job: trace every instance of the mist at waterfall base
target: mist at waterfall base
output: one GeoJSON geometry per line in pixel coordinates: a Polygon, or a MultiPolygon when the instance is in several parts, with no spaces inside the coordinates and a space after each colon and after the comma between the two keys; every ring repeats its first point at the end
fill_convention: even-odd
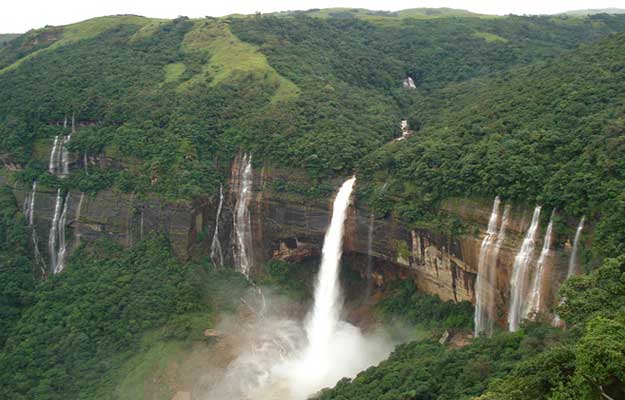
{"type": "Polygon", "coordinates": [[[343,377],[353,377],[359,372],[386,359],[393,347],[393,342],[382,332],[363,334],[359,328],[341,320],[342,300],[338,276],[342,251],[343,226],[355,178],[351,178],[343,184],[335,199],[331,223],[325,235],[321,264],[315,288],[314,306],[303,322],[271,314],[273,300],[266,292],[264,301],[271,306],[265,308],[265,312],[243,326],[226,320],[219,328],[227,335],[230,331],[239,337],[239,355],[229,364],[216,381],[207,384],[205,399],[217,400],[236,399],[275,399],[296,400],[305,399],[323,388],[332,386],[343,377]]]}

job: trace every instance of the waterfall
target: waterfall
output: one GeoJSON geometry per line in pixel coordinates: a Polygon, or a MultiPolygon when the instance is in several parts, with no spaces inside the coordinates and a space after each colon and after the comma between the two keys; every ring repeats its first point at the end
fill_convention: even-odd
{"type": "Polygon", "coordinates": [[[331,221],[325,235],[320,269],[316,281],[313,307],[301,330],[297,324],[284,319],[281,313],[279,324],[271,315],[256,319],[255,325],[236,326],[237,332],[252,337],[251,344],[229,364],[222,379],[211,385],[207,398],[240,400],[249,399],[268,399],[305,400],[322,388],[332,386],[343,377],[354,377],[359,372],[385,359],[393,348],[392,343],[377,335],[365,337],[357,327],[339,319],[342,307],[339,278],[339,265],[342,253],[344,224],[355,179],[355,176],[343,183],[334,201],[331,221]]]}
{"type": "MultiPolygon", "coordinates": [[[[567,279],[577,274],[578,272],[577,254],[582,231],[584,226],[585,218],[586,217],[582,217],[577,228],[576,233],[574,239],[571,255],[569,262],[567,274],[567,279]]],[[[561,319],[559,315],[555,312],[552,322],[552,326],[557,327],[563,327],[564,323],[561,319]]],[[[561,299],[560,304],[564,301],[561,299]]]]}
{"type": "Polygon", "coordinates": [[[253,258],[252,255],[252,234],[251,219],[249,207],[253,195],[252,190],[253,180],[251,155],[245,154],[241,160],[238,172],[238,177],[236,184],[237,201],[235,206],[234,219],[234,231],[235,235],[234,252],[234,259],[236,268],[248,278],[253,258]]]}
{"type": "Polygon", "coordinates": [[[518,330],[520,322],[523,305],[523,297],[527,288],[528,272],[529,263],[533,256],[537,231],[538,230],[541,207],[537,206],[534,211],[531,223],[521,246],[515,258],[510,284],[511,293],[510,298],[510,303],[508,317],[509,330],[514,332],[518,330]]]}
{"type": "Polygon", "coordinates": [[[49,172],[52,174],[56,174],[57,170],[59,154],[58,155],[59,143],[59,136],[57,135],[54,139],[53,146],[51,150],[49,162],[49,172]]]}
{"type": "Polygon", "coordinates": [[[221,245],[219,238],[219,231],[220,217],[222,209],[224,197],[223,192],[223,185],[220,185],[219,199],[219,203],[216,216],[214,233],[211,244],[211,248],[210,257],[213,262],[215,266],[223,267],[223,255],[221,245]]]}
{"type": "Polygon", "coordinates": [[[544,237],[542,250],[536,265],[536,269],[534,272],[534,276],[532,281],[532,285],[530,289],[529,300],[523,314],[523,318],[535,315],[539,313],[541,309],[541,296],[544,277],[545,266],[551,251],[551,245],[553,226],[553,220],[554,214],[553,211],[544,237]]]}
{"type": "Polygon", "coordinates": [[[63,177],[69,174],[69,151],[65,148],[71,139],[71,132],[69,135],[63,136],[62,139],[59,135],[55,136],[53,144],[50,155],[48,171],[52,174],[57,175],[63,177]]]}
{"type": "Polygon", "coordinates": [[[62,271],[65,264],[66,252],[65,227],[69,197],[69,192],[64,199],[61,195],[61,190],[57,188],[57,193],[53,218],[48,240],[48,247],[50,258],[50,271],[55,274],[62,271]]]}
{"type": "Polygon", "coordinates": [[[343,184],[338,193],[334,202],[331,222],[325,236],[322,252],[322,260],[315,288],[314,299],[314,304],[310,320],[306,327],[306,332],[309,342],[308,355],[307,359],[309,371],[322,374],[327,367],[327,361],[331,359],[328,346],[337,329],[341,307],[340,300],[339,265],[342,253],[344,224],[352,190],[356,177],[352,177],[343,184]]]}
{"type": "Polygon", "coordinates": [[[24,206],[24,212],[28,222],[31,232],[31,237],[35,259],[35,264],[40,266],[42,275],[45,275],[46,271],[45,263],[42,258],[39,249],[38,239],[36,230],[34,224],[35,201],[37,189],[37,181],[33,181],[33,185],[30,193],[26,196],[24,206]]]}
{"type": "Polygon", "coordinates": [[[476,300],[474,319],[474,332],[476,336],[485,331],[487,324],[491,317],[489,310],[492,304],[488,301],[490,295],[488,294],[494,290],[494,273],[493,269],[495,263],[491,262],[491,256],[497,243],[496,238],[499,215],[500,199],[497,195],[494,201],[492,211],[488,223],[486,235],[482,241],[479,254],[477,279],[475,288],[476,300]]]}
{"type": "Polygon", "coordinates": [[[572,251],[568,267],[567,278],[569,278],[574,275],[578,274],[578,267],[577,256],[581,234],[584,226],[585,218],[586,217],[582,217],[577,228],[574,240],[573,245],[572,251]]]}
{"type": "Polygon", "coordinates": [[[372,250],[374,230],[375,218],[373,211],[369,217],[369,221],[367,241],[367,256],[368,254],[366,273],[366,285],[365,299],[368,300],[371,295],[373,282],[372,281],[372,262],[373,264],[372,250]]]}
{"type": "Polygon", "coordinates": [[[68,192],[65,198],[64,203],[63,210],[60,217],[59,221],[59,225],[57,230],[58,234],[58,241],[59,245],[58,248],[57,263],[54,269],[55,274],[59,273],[64,270],[67,254],[66,239],[65,232],[66,220],[70,194],[68,192]]]}
{"type": "Polygon", "coordinates": [[[57,263],[57,259],[58,255],[57,250],[57,239],[58,223],[62,210],[62,201],[61,190],[57,188],[57,193],[56,200],[53,217],[48,240],[48,247],[50,258],[50,270],[54,273],[57,263]]]}

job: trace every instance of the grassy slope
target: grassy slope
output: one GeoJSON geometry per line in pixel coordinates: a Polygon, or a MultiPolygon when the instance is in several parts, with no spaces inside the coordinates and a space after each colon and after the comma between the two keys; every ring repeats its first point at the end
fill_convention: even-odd
{"type": "MultiPolygon", "coordinates": [[[[104,32],[124,24],[144,26],[152,21],[144,17],[134,16],[108,16],[106,17],[100,17],[62,27],[62,34],[48,47],[32,52],[0,70],[0,74],[16,69],[22,63],[35,57],[43,52],[53,50],[62,46],[98,36],[104,32]]],[[[42,28],[45,30],[50,28],[42,28]]]]}
{"type": "Polygon", "coordinates": [[[233,35],[228,25],[218,20],[198,20],[191,31],[187,34],[182,44],[183,51],[187,53],[201,56],[209,61],[202,67],[202,72],[183,84],[184,89],[203,81],[208,81],[212,87],[228,81],[233,81],[243,76],[253,75],[255,79],[268,81],[270,85],[277,88],[272,101],[288,100],[298,95],[298,88],[290,81],[280,76],[268,63],[264,55],[254,46],[243,42],[233,35]]]}

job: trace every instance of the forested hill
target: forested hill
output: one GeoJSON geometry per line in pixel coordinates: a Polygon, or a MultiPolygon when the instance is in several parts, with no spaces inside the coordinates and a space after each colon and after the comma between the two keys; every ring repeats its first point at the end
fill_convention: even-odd
{"type": "Polygon", "coordinates": [[[76,24],[30,31],[0,47],[0,150],[4,162],[23,168],[12,177],[29,185],[35,178],[40,184],[92,193],[111,186],[125,192],[155,193],[168,198],[190,198],[215,191],[228,173],[224,168],[241,147],[279,166],[303,168],[322,188],[329,177],[354,173],[375,176],[378,184],[389,175],[393,184],[384,200],[369,191],[368,200],[380,214],[392,210],[411,224],[432,218],[438,202],[448,195],[501,196],[528,204],[539,201],[575,216],[617,208],[615,192],[620,186],[618,139],[607,139],[619,131],[622,64],[622,36],[602,37],[625,30],[625,15],[598,15],[586,17],[511,17],[497,18],[457,17],[427,19],[395,18],[389,24],[358,18],[316,18],[297,16],[158,20],[129,15],[97,18],[76,24]],[[70,179],[58,179],[46,171],[53,137],[61,132],[63,120],[73,115],[82,127],[69,144],[70,151],[85,155],[105,154],[125,169],[73,170],[70,179]],[[408,116],[414,130],[422,129],[408,141],[385,147],[399,132],[399,120],[408,116]],[[410,75],[417,89],[404,90],[402,80],[410,75]]]}
{"type": "Polygon", "coordinates": [[[600,221],[594,246],[604,255],[619,254],[624,251],[625,214],[623,193],[625,189],[625,174],[623,132],[625,128],[625,34],[620,32],[592,46],[585,46],[556,60],[537,64],[490,77],[450,86],[428,97],[417,100],[410,118],[411,125],[422,127],[417,134],[405,141],[387,146],[373,153],[361,164],[361,168],[372,176],[389,174],[391,184],[385,201],[378,203],[381,208],[390,207],[409,218],[419,219],[440,200],[453,196],[479,196],[487,193],[528,204],[539,203],[572,216],[588,215],[600,221]],[[404,182],[419,182],[418,187],[408,186],[404,182]]]}

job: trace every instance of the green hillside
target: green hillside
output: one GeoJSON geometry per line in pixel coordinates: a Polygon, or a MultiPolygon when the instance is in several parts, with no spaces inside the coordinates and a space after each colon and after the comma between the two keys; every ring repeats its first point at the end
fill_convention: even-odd
{"type": "Polygon", "coordinates": [[[622,162],[625,149],[621,144],[623,131],[624,88],[621,83],[625,77],[625,35],[621,33],[551,62],[537,64],[487,78],[451,86],[417,101],[410,117],[411,125],[422,127],[417,134],[404,142],[389,145],[371,154],[361,165],[361,172],[391,180],[389,191],[384,201],[377,203],[381,210],[392,210],[416,221],[427,218],[441,199],[456,196],[499,195],[510,200],[528,204],[540,203],[571,216],[588,215],[601,220],[596,233],[601,239],[593,243],[601,255],[619,254],[624,251],[622,195],[625,185],[625,166],[622,162]]]}

